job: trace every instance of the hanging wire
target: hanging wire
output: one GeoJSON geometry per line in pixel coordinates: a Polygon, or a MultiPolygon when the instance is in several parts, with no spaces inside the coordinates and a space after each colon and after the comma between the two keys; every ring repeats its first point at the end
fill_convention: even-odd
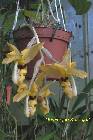
{"type": "MultiPolygon", "coordinates": [[[[62,8],[61,4],[60,0],[59,0],[60,10],[63,23],[64,30],[67,31],[65,21],[65,16],[63,6],[62,8]]],[[[70,41],[68,48],[72,49],[71,48],[72,46],[70,41]]]]}
{"type": "Polygon", "coordinates": [[[66,28],[64,15],[63,8],[62,8],[60,0],[59,1],[59,3],[61,15],[63,23],[64,30],[66,31],[66,28]]]}
{"type": "Polygon", "coordinates": [[[38,18],[41,6],[41,4],[39,4],[36,15],[36,21],[38,18]]]}
{"type": "Polygon", "coordinates": [[[55,2],[56,14],[58,23],[60,24],[60,21],[58,13],[57,3],[56,0],[55,1],[55,2]]]}
{"type": "MultiPolygon", "coordinates": [[[[53,11],[51,7],[50,1],[48,0],[47,0],[49,7],[50,12],[53,18],[56,22],[60,24],[60,20],[58,12],[57,3],[57,1],[55,0],[54,3],[55,1],[55,6],[56,14],[57,18],[55,17],[53,11]]],[[[62,8],[60,0],[59,1],[59,3],[60,11],[62,19],[64,29],[66,32],[66,28],[65,21],[63,8],[62,8]]]]}
{"type": "MultiPolygon", "coordinates": [[[[57,5],[57,1],[55,0],[55,5],[57,18],[56,19],[52,10],[51,5],[49,0],[47,0],[49,6],[50,12],[53,18],[56,22],[60,24],[60,19],[59,18],[57,5]]],[[[63,25],[64,30],[67,31],[66,29],[65,18],[63,7],[62,8],[60,0],[59,1],[60,11],[62,19],[63,25]]],[[[68,47],[71,48],[71,44],[70,42],[68,47]]],[[[56,32],[56,31],[55,30],[55,32],[56,32]]],[[[54,34],[55,34],[55,33],[54,32],[54,34]]]]}
{"type": "Polygon", "coordinates": [[[49,7],[50,12],[54,20],[58,23],[59,22],[57,18],[56,19],[52,10],[51,5],[49,0],[47,0],[49,7]]]}
{"type": "Polygon", "coordinates": [[[14,21],[12,29],[13,32],[16,26],[19,13],[20,9],[19,5],[20,1],[21,0],[19,0],[15,3],[17,3],[17,8],[14,21]]]}
{"type": "Polygon", "coordinates": [[[43,23],[44,15],[44,11],[43,0],[41,0],[41,4],[42,10],[41,9],[42,14],[41,15],[42,21],[43,23]]]}

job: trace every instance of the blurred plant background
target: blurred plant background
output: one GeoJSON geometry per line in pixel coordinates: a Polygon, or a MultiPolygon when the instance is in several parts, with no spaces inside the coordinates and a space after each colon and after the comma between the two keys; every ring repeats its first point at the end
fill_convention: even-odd
{"type": "MultiPolygon", "coordinates": [[[[25,117],[24,112],[24,101],[19,103],[13,103],[12,99],[16,92],[17,88],[11,80],[11,75],[13,67],[13,64],[6,65],[2,65],[2,60],[5,55],[6,50],[6,42],[9,41],[13,42],[12,31],[13,24],[14,22],[16,9],[17,5],[16,6],[17,0],[0,0],[0,140],[7,140],[5,139],[12,140],[79,140],[77,139],[84,140],[93,140],[93,132],[92,128],[93,124],[93,95],[92,90],[93,92],[93,71],[91,67],[93,64],[92,58],[93,52],[93,41],[92,37],[93,23],[92,17],[93,7],[92,1],[84,0],[61,0],[61,3],[64,10],[65,21],[66,27],[69,30],[73,32],[73,38],[71,42],[72,57],[77,63],[79,68],[84,69],[89,73],[89,77],[84,81],[77,79],[78,96],[74,99],[70,101],[63,94],[59,84],[56,82],[51,88],[55,93],[55,97],[49,98],[50,108],[50,113],[44,116],[38,111],[36,116],[29,119],[25,117]],[[81,120],[91,118],[87,121],[83,122],[79,121],[75,122],[57,121],[50,121],[45,118],[59,118],[77,118],[81,120]],[[11,101],[9,104],[6,102],[7,88],[10,84],[11,88],[11,101]]],[[[20,10],[18,18],[17,27],[19,27],[26,24],[25,18],[32,17],[32,21],[36,23],[35,17],[35,13],[37,9],[38,5],[39,5],[44,1],[45,6],[44,11],[46,13],[48,7],[47,0],[40,0],[42,1],[32,0],[20,0],[20,10]]],[[[54,1],[51,0],[52,6],[54,9],[54,1]]],[[[39,21],[42,22],[42,18],[39,18],[39,21]]]]}

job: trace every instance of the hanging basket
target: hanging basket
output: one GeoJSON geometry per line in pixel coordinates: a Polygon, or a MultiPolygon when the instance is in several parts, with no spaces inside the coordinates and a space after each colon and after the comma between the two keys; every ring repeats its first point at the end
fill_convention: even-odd
{"type": "MultiPolygon", "coordinates": [[[[49,27],[35,27],[36,31],[41,42],[44,42],[44,47],[48,49],[56,60],[61,61],[62,61],[63,56],[65,52],[66,51],[70,40],[72,36],[72,33],[70,32],[64,31],[64,29],[61,29],[54,31],[54,29],[49,27]]],[[[21,51],[26,48],[26,47],[28,43],[31,39],[33,37],[33,33],[28,26],[23,26],[25,27],[22,27],[14,31],[13,34],[14,40],[17,47],[20,51],[21,51]]],[[[36,62],[40,57],[40,54],[38,54],[34,59],[34,60],[29,63],[28,66],[28,72],[27,79],[30,79],[32,77],[34,66],[36,62]]],[[[49,58],[45,56],[45,62],[46,64],[53,63],[49,58]]]]}

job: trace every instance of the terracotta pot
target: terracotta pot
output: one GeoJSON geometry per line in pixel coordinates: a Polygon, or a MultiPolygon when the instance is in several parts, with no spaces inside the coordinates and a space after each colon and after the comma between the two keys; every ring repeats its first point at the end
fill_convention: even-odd
{"type": "MultiPolygon", "coordinates": [[[[63,56],[65,51],[66,51],[70,40],[72,36],[72,34],[73,33],[69,32],[62,30],[64,29],[56,30],[56,33],[53,28],[43,27],[35,27],[37,33],[41,42],[44,42],[44,47],[48,49],[56,60],[61,61],[62,61],[63,56]],[[53,35],[53,39],[52,37],[53,35]]],[[[14,40],[18,49],[21,50],[23,50],[27,45],[30,40],[33,36],[33,34],[29,27],[25,26],[20,28],[15,31],[14,30],[13,37],[14,35],[14,40]]],[[[30,79],[32,76],[33,71],[34,67],[34,66],[36,62],[40,57],[40,54],[38,54],[33,61],[30,61],[32,62],[28,64],[28,72],[27,79],[30,79]]],[[[47,58],[45,55],[45,62],[46,64],[51,63],[53,62],[47,58]]]]}
{"type": "MultiPolygon", "coordinates": [[[[72,35],[72,34],[71,32],[67,32],[62,29],[58,30],[57,29],[54,35],[52,39],[52,37],[54,30],[53,28],[41,27],[36,27],[36,30],[41,42],[44,42],[44,44],[45,42],[44,47],[48,49],[56,60],[61,61],[63,57],[64,53],[67,49],[68,44],[72,35]]],[[[49,58],[45,56],[45,60],[46,64],[51,63],[53,62],[49,59],[49,58]]]]}

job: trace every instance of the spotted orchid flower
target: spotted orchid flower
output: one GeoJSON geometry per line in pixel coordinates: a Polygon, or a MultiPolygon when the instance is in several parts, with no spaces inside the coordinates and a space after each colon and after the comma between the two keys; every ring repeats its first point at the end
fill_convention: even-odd
{"type": "Polygon", "coordinates": [[[43,43],[39,43],[32,46],[33,47],[26,48],[22,51],[21,52],[13,45],[9,43],[7,43],[7,45],[9,48],[10,52],[6,54],[6,58],[3,59],[2,64],[8,64],[14,61],[14,62],[18,62],[18,64],[23,65],[27,64],[28,63],[32,60],[33,60],[36,55],[37,55],[41,48],[43,48],[43,43]]]}
{"type": "Polygon", "coordinates": [[[22,100],[22,99],[26,97],[26,102],[25,113],[27,117],[29,117],[33,116],[36,111],[36,106],[38,105],[41,111],[45,114],[47,114],[49,111],[49,107],[48,98],[46,97],[53,95],[53,94],[49,89],[50,84],[52,84],[52,82],[50,82],[43,87],[41,89],[41,87],[39,88],[35,82],[32,84],[32,87],[30,91],[29,92],[28,85],[25,83],[20,84],[18,90],[17,89],[17,93],[14,97],[13,100],[14,102],[18,102],[22,100]]]}
{"type": "Polygon", "coordinates": [[[76,64],[75,62],[71,62],[71,51],[69,48],[68,50],[64,56],[62,62],[60,63],[46,64],[41,66],[40,68],[41,72],[38,76],[37,79],[38,83],[46,77],[55,77],[55,78],[60,80],[61,82],[61,84],[64,90],[64,93],[70,98],[76,96],[77,96],[77,91],[75,82],[74,77],[78,77],[83,79],[87,77],[87,73],[81,70],[79,70],[76,68],[76,64]]]}
{"type": "MultiPolygon", "coordinates": [[[[39,43],[35,45],[33,45],[30,47],[25,48],[24,50],[20,52],[15,46],[9,43],[7,43],[8,49],[9,47],[10,52],[6,54],[6,58],[3,59],[2,64],[8,64],[14,62],[15,63],[14,68],[12,74],[12,79],[15,84],[16,84],[18,83],[18,79],[20,74],[19,70],[20,71],[18,68],[18,65],[24,65],[28,63],[32,60],[33,60],[36,55],[37,55],[41,48],[43,48],[43,43],[39,43]]],[[[24,80],[24,77],[21,76],[21,80],[23,78],[24,80]]]]}

